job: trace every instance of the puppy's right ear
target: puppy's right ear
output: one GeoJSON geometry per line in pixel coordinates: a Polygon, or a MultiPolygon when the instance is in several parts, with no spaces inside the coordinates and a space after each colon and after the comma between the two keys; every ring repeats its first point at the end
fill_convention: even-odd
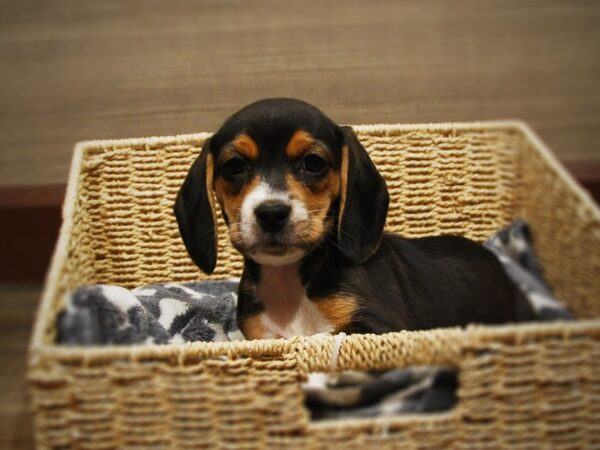
{"type": "Polygon", "coordinates": [[[180,233],[188,253],[195,264],[207,274],[211,274],[215,269],[217,258],[217,224],[215,204],[213,193],[213,158],[210,152],[210,140],[206,140],[198,158],[193,163],[178,193],[174,207],[174,211],[178,224],[180,233]]]}

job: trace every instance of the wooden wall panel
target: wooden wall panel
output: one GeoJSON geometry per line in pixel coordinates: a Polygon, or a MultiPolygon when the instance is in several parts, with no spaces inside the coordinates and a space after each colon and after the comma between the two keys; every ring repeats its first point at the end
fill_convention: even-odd
{"type": "Polygon", "coordinates": [[[274,0],[182,1],[0,0],[0,185],[64,183],[73,144],[78,140],[172,134],[214,129],[229,114],[250,101],[267,96],[296,96],[315,103],[339,123],[456,121],[504,118],[527,119],[563,160],[600,159],[600,26],[600,1],[463,0],[359,1],[330,2],[321,0],[289,2],[274,0]]]}

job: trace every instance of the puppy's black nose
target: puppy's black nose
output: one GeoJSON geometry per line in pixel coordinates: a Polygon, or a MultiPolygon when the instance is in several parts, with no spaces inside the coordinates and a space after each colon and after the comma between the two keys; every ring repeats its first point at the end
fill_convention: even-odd
{"type": "Polygon", "coordinates": [[[288,220],[291,211],[291,207],[285,204],[279,203],[261,203],[255,210],[256,219],[258,223],[264,231],[271,232],[279,231],[284,227],[288,220]]]}

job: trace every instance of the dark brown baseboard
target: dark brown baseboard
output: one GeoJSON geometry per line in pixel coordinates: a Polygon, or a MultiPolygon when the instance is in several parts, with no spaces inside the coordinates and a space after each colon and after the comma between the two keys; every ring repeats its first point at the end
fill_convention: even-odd
{"type": "MultiPolygon", "coordinates": [[[[50,185],[52,186],[0,187],[0,259],[0,283],[25,282],[42,282],[45,276],[58,234],[61,221],[61,209],[65,191],[65,185],[50,185]]],[[[575,177],[591,194],[596,201],[600,204],[600,161],[578,161],[564,164],[575,177]]]]}
{"type": "Polygon", "coordinates": [[[33,186],[0,188],[0,251],[0,283],[25,282],[38,282],[43,281],[55,244],[61,222],[61,210],[66,185],[52,185],[50,186],[33,186]]]}

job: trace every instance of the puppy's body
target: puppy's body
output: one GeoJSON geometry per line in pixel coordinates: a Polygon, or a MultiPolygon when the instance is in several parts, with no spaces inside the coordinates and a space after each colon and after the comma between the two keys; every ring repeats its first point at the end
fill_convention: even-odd
{"type": "Polygon", "coordinates": [[[399,329],[411,330],[464,325],[468,323],[498,323],[518,320],[519,291],[510,281],[496,257],[487,249],[467,239],[453,236],[429,237],[418,239],[405,239],[392,235],[385,235],[379,249],[369,261],[352,271],[358,281],[355,285],[361,299],[367,299],[373,307],[365,308],[356,322],[357,329],[378,333],[399,329]],[[374,283],[367,285],[360,283],[365,276],[374,279],[374,283]]]}
{"type": "Polygon", "coordinates": [[[383,233],[389,200],[385,182],[350,128],[338,126],[317,109],[305,103],[290,99],[269,99],[252,104],[233,115],[205,145],[190,171],[178,195],[175,211],[185,245],[194,262],[207,273],[214,271],[217,255],[216,218],[214,192],[229,227],[231,242],[246,258],[239,291],[238,322],[247,338],[287,337],[325,332],[382,332],[464,325],[468,323],[494,323],[530,319],[531,312],[493,254],[478,244],[463,238],[450,236],[409,239],[383,233]]]}
{"type": "Polygon", "coordinates": [[[499,323],[530,319],[531,313],[519,290],[511,283],[495,256],[485,248],[467,239],[451,236],[406,239],[386,233],[374,255],[361,265],[348,265],[336,255],[334,247],[326,244],[307,257],[299,264],[266,270],[252,261],[247,261],[241,283],[238,310],[238,320],[245,335],[250,338],[267,337],[288,337],[299,334],[309,335],[321,332],[374,333],[465,325],[469,323],[499,323]],[[263,288],[273,284],[273,279],[281,280],[271,290],[263,288]],[[285,315],[281,313],[281,307],[286,309],[285,315]]]}

